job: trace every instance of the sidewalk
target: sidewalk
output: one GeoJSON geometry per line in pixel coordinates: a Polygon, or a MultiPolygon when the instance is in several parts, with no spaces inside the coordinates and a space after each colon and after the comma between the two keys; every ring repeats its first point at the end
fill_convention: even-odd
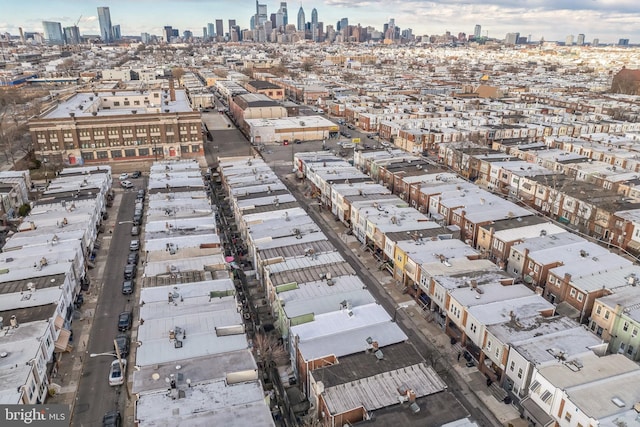
{"type": "Polygon", "coordinates": [[[323,209],[321,216],[327,226],[333,229],[337,236],[341,238],[352,252],[383,287],[398,309],[394,315],[407,329],[421,332],[423,342],[430,342],[439,355],[428,362],[435,364],[440,364],[451,374],[457,377],[458,381],[462,386],[461,391],[469,401],[480,409],[485,408],[504,426],[515,427],[528,427],[527,422],[520,418],[520,411],[513,405],[504,403],[495,398],[486,384],[485,376],[475,367],[467,367],[464,359],[459,360],[458,354],[463,348],[458,344],[452,345],[449,336],[445,334],[437,322],[431,320],[431,312],[422,310],[411,296],[403,293],[391,275],[385,270],[378,270],[378,263],[369,252],[365,252],[361,244],[354,236],[345,234],[346,228],[341,222],[337,221],[329,211],[323,209]]]}

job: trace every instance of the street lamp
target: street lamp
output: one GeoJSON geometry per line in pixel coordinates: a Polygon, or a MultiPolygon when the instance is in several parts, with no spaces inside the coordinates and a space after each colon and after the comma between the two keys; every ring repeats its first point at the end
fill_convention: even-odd
{"type": "MultiPolygon", "coordinates": [[[[106,352],[102,353],[91,353],[90,356],[92,358],[102,356],[106,356],[117,357],[119,365],[123,376],[125,375],[125,371],[118,344],[114,338],[113,342],[115,350],[115,353],[106,352]]],[[[127,393],[127,397],[130,398],[130,394],[127,381],[125,376],[125,388],[127,393]]]]}
{"type": "Polygon", "coordinates": [[[405,303],[404,304],[400,304],[396,307],[394,311],[393,322],[396,322],[397,316],[398,311],[401,309],[405,309],[409,307],[410,307],[411,304],[405,303]]]}

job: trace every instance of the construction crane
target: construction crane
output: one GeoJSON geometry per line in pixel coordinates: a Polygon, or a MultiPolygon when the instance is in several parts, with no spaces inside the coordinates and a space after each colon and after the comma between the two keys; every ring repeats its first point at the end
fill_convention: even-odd
{"type": "Polygon", "coordinates": [[[77,27],[83,15],[80,15],[80,16],[77,20],[74,25],[75,26],[77,27]]]}

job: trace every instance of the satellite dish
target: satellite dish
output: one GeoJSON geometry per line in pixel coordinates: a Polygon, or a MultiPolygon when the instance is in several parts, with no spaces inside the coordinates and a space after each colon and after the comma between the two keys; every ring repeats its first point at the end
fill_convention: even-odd
{"type": "Polygon", "coordinates": [[[153,373],[152,376],[151,376],[154,381],[157,381],[160,377],[161,376],[157,373],[153,373]]]}

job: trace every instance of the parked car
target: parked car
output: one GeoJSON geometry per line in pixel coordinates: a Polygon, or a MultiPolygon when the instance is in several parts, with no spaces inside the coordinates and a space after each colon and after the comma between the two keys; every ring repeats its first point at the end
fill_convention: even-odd
{"type": "Polygon", "coordinates": [[[139,189],[137,192],[137,197],[140,198],[144,199],[145,195],[146,194],[144,189],[139,189]]]}
{"type": "Polygon", "coordinates": [[[119,411],[111,411],[106,413],[103,417],[103,427],[120,427],[121,425],[121,415],[119,411]]]}
{"type": "Polygon", "coordinates": [[[125,331],[131,329],[132,323],[132,313],[130,312],[123,312],[119,314],[118,325],[118,330],[123,331],[125,331]]]}
{"type": "Polygon", "coordinates": [[[116,359],[111,363],[109,375],[109,386],[115,386],[124,384],[125,380],[126,372],[126,359],[120,359],[120,361],[116,359]]]}
{"type": "Polygon", "coordinates": [[[138,263],[139,259],[139,253],[137,252],[130,252],[128,256],[127,263],[128,264],[132,264],[136,265],[138,263]]]}
{"type": "Polygon", "coordinates": [[[129,174],[127,173],[121,173],[119,177],[119,180],[123,181],[128,179],[129,178],[129,174]]]}
{"type": "Polygon", "coordinates": [[[137,266],[132,264],[127,264],[124,269],[124,279],[126,280],[130,280],[136,277],[137,271],[137,266]]]}
{"type": "Polygon", "coordinates": [[[134,288],[133,280],[124,280],[122,286],[122,294],[127,295],[129,295],[133,293],[133,286],[134,288]]]}
{"type": "Polygon", "coordinates": [[[115,352],[115,346],[117,343],[118,350],[120,353],[121,358],[125,358],[128,356],[129,352],[129,344],[130,340],[128,335],[123,333],[119,333],[115,338],[114,350],[115,352]]]}
{"type": "Polygon", "coordinates": [[[134,171],[131,175],[130,177],[133,179],[135,179],[141,177],[142,174],[141,171],[134,171]]]}
{"type": "Polygon", "coordinates": [[[294,139],[294,143],[296,144],[300,144],[303,142],[299,139],[294,139]]]}
{"type": "Polygon", "coordinates": [[[138,251],[140,248],[140,241],[136,239],[137,240],[132,240],[130,243],[129,249],[132,251],[138,251]]]}
{"type": "Polygon", "coordinates": [[[139,226],[137,225],[133,225],[131,229],[131,235],[134,236],[138,236],[140,232],[139,226]]]}
{"type": "Polygon", "coordinates": [[[129,189],[134,187],[133,183],[129,182],[131,181],[121,181],[121,187],[127,189],[129,189]]]}

